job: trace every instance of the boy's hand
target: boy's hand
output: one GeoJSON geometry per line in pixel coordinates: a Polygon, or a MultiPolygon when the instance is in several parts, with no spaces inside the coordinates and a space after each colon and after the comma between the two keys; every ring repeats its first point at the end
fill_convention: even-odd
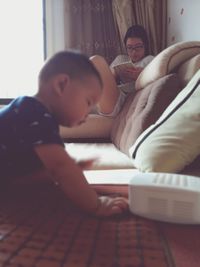
{"type": "Polygon", "coordinates": [[[98,161],[98,158],[94,158],[92,159],[91,159],[79,161],[77,163],[81,169],[86,170],[91,168],[94,164],[95,163],[98,161]]]}
{"type": "Polygon", "coordinates": [[[110,216],[116,214],[120,214],[128,210],[128,201],[126,198],[122,197],[116,197],[100,196],[99,199],[99,203],[94,215],[99,216],[105,217],[110,216]]]}

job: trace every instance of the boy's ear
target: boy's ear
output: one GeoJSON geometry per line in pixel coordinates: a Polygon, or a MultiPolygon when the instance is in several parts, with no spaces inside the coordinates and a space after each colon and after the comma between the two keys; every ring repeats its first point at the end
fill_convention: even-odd
{"type": "Polygon", "coordinates": [[[54,88],[57,94],[62,95],[69,82],[69,78],[70,79],[68,75],[66,74],[59,74],[55,76],[54,81],[54,88]]]}

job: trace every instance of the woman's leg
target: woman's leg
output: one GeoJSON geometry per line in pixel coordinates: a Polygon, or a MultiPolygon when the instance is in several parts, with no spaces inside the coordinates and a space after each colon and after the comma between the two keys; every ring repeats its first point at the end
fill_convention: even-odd
{"type": "Polygon", "coordinates": [[[101,77],[103,82],[103,89],[102,96],[98,104],[99,110],[100,112],[104,114],[111,114],[115,106],[119,96],[119,91],[113,74],[109,66],[103,57],[97,55],[90,58],[90,59],[93,63],[100,74],[101,77]]]}

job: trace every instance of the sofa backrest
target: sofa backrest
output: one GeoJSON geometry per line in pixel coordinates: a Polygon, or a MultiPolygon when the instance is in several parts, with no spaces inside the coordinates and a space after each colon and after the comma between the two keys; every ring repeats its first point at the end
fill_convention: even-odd
{"type": "Polygon", "coordinates": [[[127,154],[129,153],[130,144],[134,144],[135,141],[142,132],[157,120],[173,99],[186,85],[189,82],[200,67],[200,42],[196,41],[194,42],[185,42],[177,43],[167,48],[157,55],[145,68],[136,81],[136,94],[130,95],[126,101],[121,112],[114,120],[111,132],[111,138],[114,144],[122,151],[127,154]]]}
{"type": "Polygon", "coordinates": [[[166,75],[173,72],[177,72],[182,65],[183,64],[187,64],[182,69],[179,74],[181,79],[183,79],[182,83],[184,84],[189,81],[195,73],[200,67],[200,58],[199,60],[200,52],[200,41],[192,41],[188,42],[180,42],[173,45],[165,49],[156,56],[145,68],[139,76],[136,82],[136,90],[142,89],[149,84],[166,75]],[[190,67],[193,66],[191,71],[188,72],[188,67],[192,68],[190,67]],[[190,61],[193,57],[194,59],[190,61]],[[194,56],[198,56],[197,58],[194,56]]]}

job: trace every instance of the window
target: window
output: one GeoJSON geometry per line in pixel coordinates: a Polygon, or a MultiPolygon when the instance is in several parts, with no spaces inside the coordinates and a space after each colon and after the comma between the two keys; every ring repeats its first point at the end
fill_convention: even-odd
{"type": "Polygon", "coordinates": [[[37,76],[42,64],[44,60],[44,38],[43,15],[43,6],[44,2],[41,0],[19,0],[15,1],[9,0],[1,1],[0,6],[0,31],[1,35],[0,52],[0,97],[1,101],[10,98],[14,98],[20,95],[32,95],[36,92],[37,86],[37,76]]]}

